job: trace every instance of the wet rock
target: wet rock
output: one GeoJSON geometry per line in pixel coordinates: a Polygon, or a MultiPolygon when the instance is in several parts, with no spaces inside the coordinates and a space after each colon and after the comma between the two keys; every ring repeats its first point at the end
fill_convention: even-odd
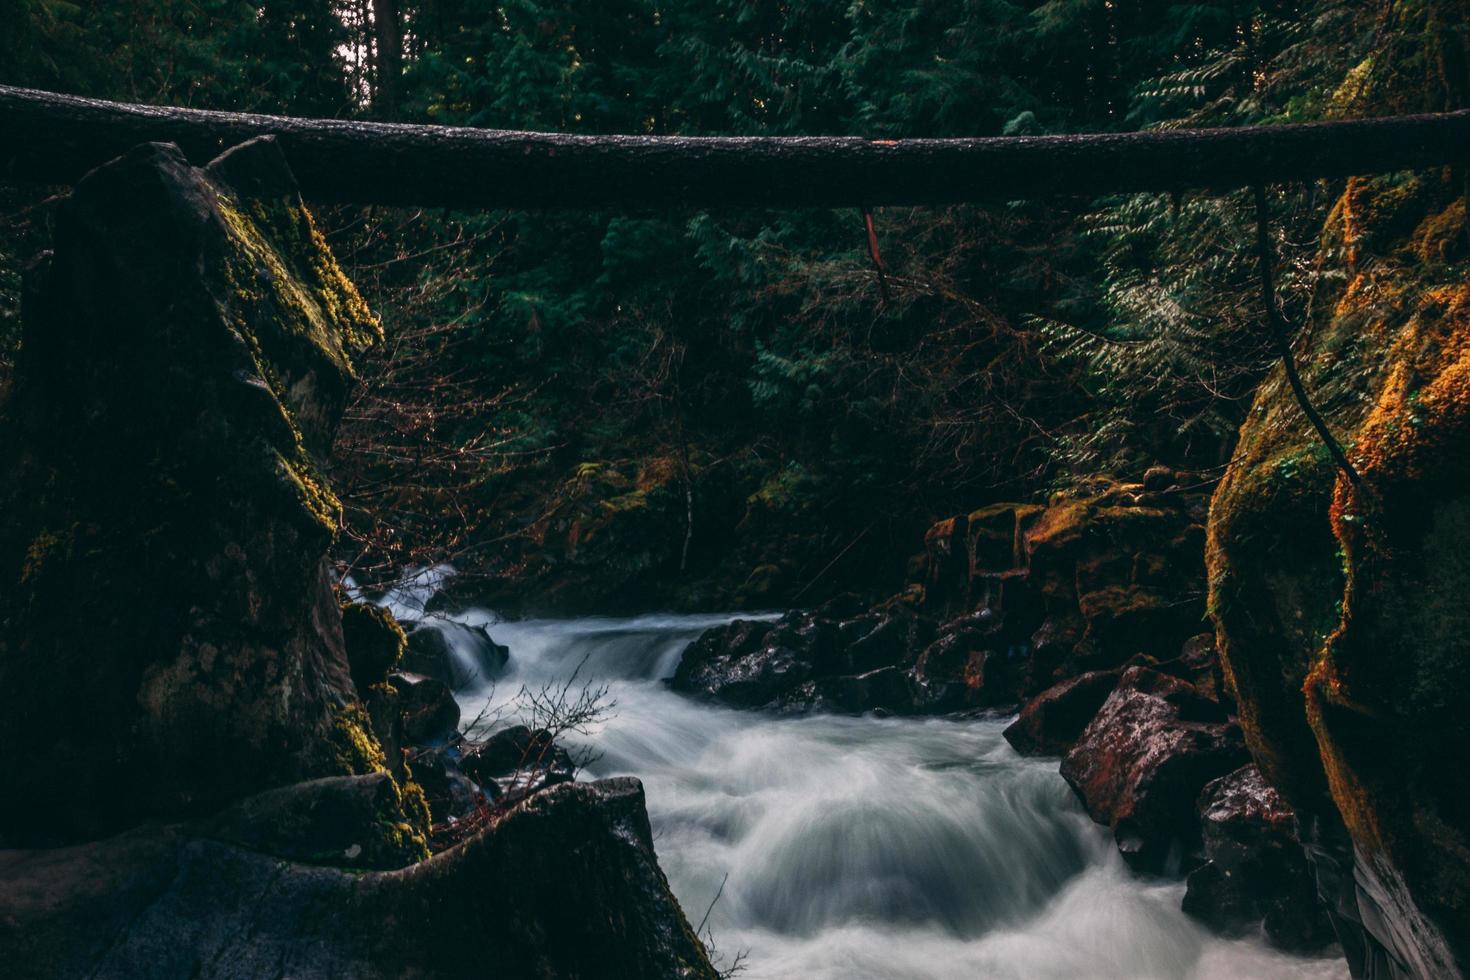
{"type": "Polygon", "coordinates": [[[1004,737],[1021,755],[1062,755],[1072,748],[1118,684],[1122,670],[1110,670],[1084,673],[1054,686],[1026,703],[1013,723],[1004,730],[1004,737]]]}
{"type": "Polygon", "coordinates": [[[404,729],[403,697],[397,687],[385,680],[381,683],[374,684],[362,693],[362,701],[372,733],[376,738],[382,750],[383,764],[400,783],[406,779],[405,758],[408,742],[404,729]]]}
{"type": "Polygon", "coordinates": [[[1324,909],[1318,899],[1315,878],[1297,835],[1295,814],[1274,789],[1266,785],[1258,768],[1253,763],[1207,784],[1199,799],[1205,864],[1190,873],[1182,908],[1217,931],[1229,934],[1244,934],[1264,924],[1264,930],[1275,946],[1294,952],[1313,952],[1331,943],[1335,937],[1324,909]]]}
{"type": "Polygon", "coordinates": [[[478,785],[522,792],[535,786],[566,782],[576,776],[576,766],[569,754],[545,729],[530,729],[522,724],[514,724],[493,734],[482,743],[466,746],[459,765],[478,785]]]}
{"type": "Polygon", "coordinates": [[[0,851],[0,946],[7,954],[6,975],[13,980],[52,980],[59,977],[243,980],[282,975],[304,980],[483,976],[489,968],[498,976],[543,980],[571,978],[715,980],[716,975],[657,865],[641,784],[633,778],[558,785],[524,801],[464,843],[406,870],[351,871],[292,862],[202,835],[196,828],[150,825],[107,840],[43,851],[0,851]]]}
{"type": "Polygon", "coordinates": [[[390,677],[390,683],[399,692],[404,739],[407,744],[421,746],[440,742],[456,734],[461,716],[460,708],[451,691],[441,680],[405,672],[394,672],[390,677]]]}
{"type": "Polygon", "coordinates": [[[1017,643],[1005,627],[1004,617],[988,608],[950,622],[941,627],[939,636],[919,654],[912,673],[921,690],[923,703],[928,710],[943,711],[1014,704],[1018,700],[1028,657],[1026,645],[1017,643]]]}
{"type": "Polygon", "coordinates": [[[876,709],[911,712],[920,698],[910,673],[920,651],[935,639],[933,620],[906,612],[872,613],[840,621],[815,613],[791,613],[775,623],[738,621],[706,632],[687,648],[670,683],[675,690],[743,708],[828,709],[853,713],[876,709]]]}
{"type": "Polygon", "coordinates": [[[503,673],[510,656],[509,648],[494,641],[485,628],[437,618],[417,621],[408,633],[407,646],[402,663],[405,670],[437,679],[457,691],[484,684],[503,673]]]}
{"type": "Polygon", "coordinates": [[[1219,704],[1204,697],[1189,683],[1144,667],[1130,667],[1064,759],[1060,771],[1094,820],[1110,827],[1126,860],[1138,869],[1160,871],[1197,844],[1199,833],[1196,803],[1205,784],[1242,766],[1249,760],[1239,728],[1227,719],[1219,704]]]}

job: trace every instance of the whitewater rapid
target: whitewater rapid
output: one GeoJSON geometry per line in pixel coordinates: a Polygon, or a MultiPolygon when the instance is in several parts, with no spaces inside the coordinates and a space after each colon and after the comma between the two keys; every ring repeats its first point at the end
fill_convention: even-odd
{"type": "Polygon", "coordinates": [[[643,779],[659,860],[691,923],[700,925],[727,966],[744,950],[745,977],[754,980],[984,980],[1346,978],[1341,960],[1289,958],[1254,940],[1225,940],[1207,933],[1179,910],[1182,883],[1142,879],[1126,870],[1106,831],[1088,819],[1057,772],[1058,761],[1019,758],[1000,735],[1007,721],[778,716],[725,709],[678,696],[664,685],[689,641],[730,616],[685,616],[498,622],[490,612],[471,610],[452,618],[488,629],[512,653],[507,675],[459,695],[466,719],[489,707],[511,723],[517,691],[563,681],[580,666],[579,679],[607,686],[612,715],[579,740],[598,754],[584,778],[629,774],[643,779]]]}

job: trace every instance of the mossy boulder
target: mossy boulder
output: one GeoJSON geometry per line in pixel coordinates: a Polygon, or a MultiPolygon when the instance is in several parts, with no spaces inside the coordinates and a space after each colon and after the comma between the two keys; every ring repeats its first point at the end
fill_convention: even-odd
{"type": "Polygon", "coordinates": [[[1264,776],[1300,812],[1340,819],[1352,837],[1356,900],[1371,936],[1365,956],[1400,974],[1459,977],[1470,965],[1470,774],[1458,761],[1470,748],[1470,454],[1470,288],[1458,241],[1465,233],[1458,184],[1436,174],[1351,181],[1323,233],[1324,261],[1345,269],[1342,285],[1323,302],[1300,357],[1306,384],[1362,479],[1357,486],[1338,470],[1297,406],[1279,369],[1261,388],[1213,503],[1208,536],[1210,604],[1228,680],[1239,698],[1241,724],[1264,776]]]}
{"type": "Polygon", "coordinates": [[[0,800],[0,835],[11,842],[78,839],[149,817],[206,808],[266,787],[339,771],[332,733],[354,694],[327,554],[341,509],[318,469],[354,381],[352,357],[379,336],[379,326],[334,262],[274,142],[262,139],[227,153],[204,170],[192,167],[173,145],[146,144],[87,175],[57,210],[53,253],[32,271],[25,296],[23,341],[0,432],[0,675],[0,757],[8,787],[0,800]]]}
{"type": "Polygon", "coordinates": [[[346,652],[354,685],[361,695],[374,685],[386,681],[389,671],[398,665],[404,654],[408,641],[402,627],[387,609],[369,603],[355,602],[342,605],[342,625],[346,652]]]}

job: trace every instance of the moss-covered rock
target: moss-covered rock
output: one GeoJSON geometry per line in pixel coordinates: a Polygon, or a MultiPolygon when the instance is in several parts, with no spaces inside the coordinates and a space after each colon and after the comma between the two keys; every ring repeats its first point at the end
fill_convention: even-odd
{"type": "Polygon", "coordinates": [[[1212,507],[1208,545],[1210,603],[1229,680],[1239,697],[1241,722],[1263,773],[1299,810],[1341,817],[1357,849],[1358,896],[1379,957],[1416,976],[1458,976],[1470,963],[1470,775],[1456,761],[1470,749],[1470,608],[1465,601],[1470,558],[1470,294],[1464,266],[1455,264],[1464,212],[1453,183],[1432,175],[1351,181],[1324,234],[1325,260],[1345,265],[1348,277],[1313,328],[1301,361],[1307,384],[1363,479],[1359,488],[1338,472],[1277,371],[1262,387],[1212,507]]]}
{"type": "Polygon", "coordinates": [[[385,608],[368,603],[355,602],[342,605],[342,625],[346,652],[354,684],[360,695],[373,685],[383,683],[392,669],[398,665],[404,654],[407,644],[407,637],[392,613],[385,608]]]}
{"type": "Polygon", "coordinates": [[[25,297],[23,343],[0,433],[0,673],[0,753],[9,786],[0,801],[0,834],[11,840],[76,839],[151,816],[210,806],[255,790],[339,769],[333,734],[354,694],[326,555],[341,509],[318,471],[353,382],[352,356],[377,337],[380,328],[331,257],[275,144],[267,139],[233,150],[204,170],[193,168],[172,145],[144,145],[89,174],[58,209],[54,253],[33,272],[25,297]]]}

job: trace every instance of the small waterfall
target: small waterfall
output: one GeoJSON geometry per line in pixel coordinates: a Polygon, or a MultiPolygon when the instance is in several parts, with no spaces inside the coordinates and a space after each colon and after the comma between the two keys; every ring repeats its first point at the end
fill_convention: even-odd
{"type": "Polygon", "coordinates": [[[718,893],[706,925],[725,960],[747,949],[745,977],[755,980],[1069,980],[1089,978],[1206,980],[1344,978],[1347,972],[1339,960],[1298,958],[1276,953],[1254,939],[1228,940],[1208,934],[1180,911],[1181,883],[1137,878],[1122,864],[1106,831],[1086,818],[1051,761],[1019,758],[1001,738],[1005,720],[885,719],[738,712],[685,699],[665,687],[684,647],[707,628],[729,621],[728,616],[645,616],[625,619],[501,622],[490,612],[472,609],[452,619],[488,629],[512,650],[506,676],[459,695],[468,718],[497,705],[505,722],[513,721],[515,691],[577,678],[608,687],[612,716],[581,738],[600,755],[587,776],[633,774],[644,781],[661,864],[692,923],[698,924],[718,893]]]}

